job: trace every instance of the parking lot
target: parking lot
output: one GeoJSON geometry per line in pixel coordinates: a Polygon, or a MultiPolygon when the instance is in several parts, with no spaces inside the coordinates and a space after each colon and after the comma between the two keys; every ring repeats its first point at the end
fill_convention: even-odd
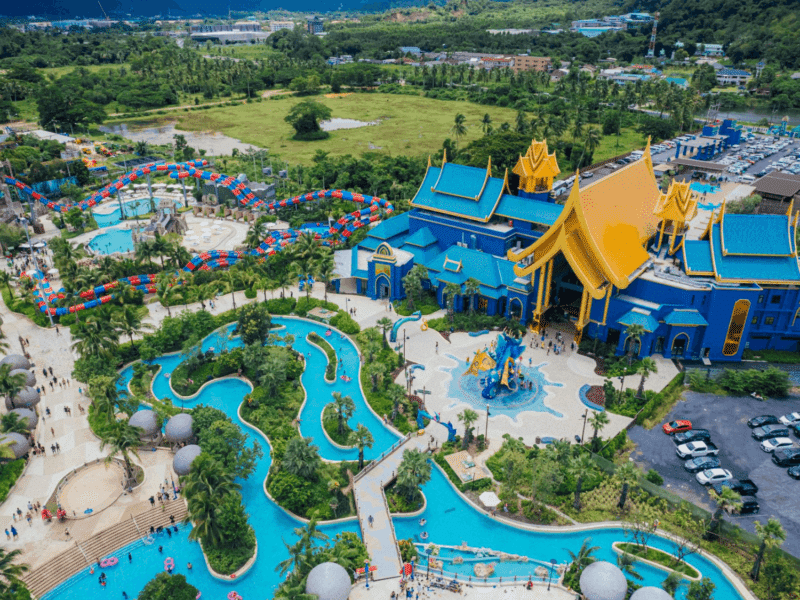
{"type": "MultiPolygon", "coordinates": [[[[769,517],[778,517],[787,533],[787,539],[782,548],[796,556],[800,556],[800,503],[797,499],[800,492],[800,481],[788,477],[786,468],[781,468],[772,463],[770,454],[762,451],[760,443],[753,439],[747,421],[751,418],[765,413],[779,416],[798,410],[800,399],[760,401],[750,397],[739,398],[687,392],[665,421],[688,418],[695,429],[707,429],[711,434],[711,441],[720,448],[719,458],[723,469],[728,469],[736,479],[750,478],[759,488],[757,495],[760,506],[760,514],[741,516],[726,516],[726,519],[736,521],[743,529],[754,532],[754,521],[759,520],[764,524],[769,517]]],[[[667,490],[712,512],[715,505],[708,491],[696,481],[695,476],[684,469],[682,460],[677,457],[672,439],[664,433],[659,425],[650,431],[637,426],[629,432],[629,438],[638,445],[632,456],[638,465],[645,469],[654,468],[663,476],[667,490]]],[[[800,445],[800,441],[792,434],[793,441],[800,445]]]]}

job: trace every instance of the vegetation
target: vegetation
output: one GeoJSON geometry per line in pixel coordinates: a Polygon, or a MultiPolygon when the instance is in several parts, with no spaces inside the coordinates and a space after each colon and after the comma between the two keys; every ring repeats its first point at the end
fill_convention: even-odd
{"type": "Polygon", "coordinates": [[[25,459],[18,459],[7,462],[0,463],[0,502],[4,501],[8,496],[10,489],[16,482],[23,471],[25,466],[25,459]]]}
{"type": "Polygon", "coordinates": [[[727,393],[736,396],[743,396],[756,393],[764,397],[783,397],[787,396],[792,385],[786,372],[774,367],[770,367],[764,370],[755,369],[739,370],[726,369],[718,378],[711,378],[697,371],[692,372],[689,376],[689,384],[691,389],[698,392],[727,393]]]}
{"type": "Polygon", "coordinates": [[[337,366],[338,365],[336,352],[332,346],[323,338],[314,332],[308,334],[308,340],[321,348],[326,353],[327,359],[327,363],[325,375],[326,380],[330,382],[335,381],[337,366]]]}
{"type": "Polygon", "coordinates": [[[682,561],[676,561],[675,557],[670,554],[654,548],[645,548],[633,543],[618,543],[617,547],[621,550],[637,557],[657,563],[693,578],[699,577],[700,573],[690,565],[682,561]]]}
{"type": "Polygon", "coordinates": [[[235,423],[222,411],[213,407],[200,404],[191,411],[193,419],[192,426],[194,435],[203,451],[219,462],[226,471],[232,473],[238,478],[247,479],[253,471],[257,460],[263,456],[260,445],[255,440],[249,447],[246,443],[247,437],[235,423]]]}
{"type": "Polygon", "coordinates": [[[138,600],[194,600],[199,592],[197,588],[187,582],[185,576],[180,574],[171,575],[167,573],[160,573],[146,585],[138,595],[138,600]]]}
{"type": "Polygon", "coordinates": [[[17,561],[22,552],[18,549],[8,551],[4,548],[0,548],[0,596],[13,600],[30,600],[31,596],[25,585],[19,578],[29,571],[29,565],[17,561]]]}

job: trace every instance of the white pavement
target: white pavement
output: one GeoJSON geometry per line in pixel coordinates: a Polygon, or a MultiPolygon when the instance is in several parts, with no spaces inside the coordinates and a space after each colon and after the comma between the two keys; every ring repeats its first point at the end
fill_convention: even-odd
{"type": "MultiPolygon", "coordinates": [[[[547,585],[536,583],[531,590],[527,590],[524,584],[496,585],[468,585],[462,588],[462,593],[448,591],[427,586],[427,580],[423,578],[409,584],[414,588],[414,598],[419,593],[420,600],[453,600],[468,597],[479,600],[574,600],[575,593],[553,583],[548,591],[547,585]]],[[[363,582],[357,584],[352,588],[348,600],[388,600],[393,592],[401,595],[397,598],[404,597],[396,580],[372,581],[368,590],[363,582]]]]}

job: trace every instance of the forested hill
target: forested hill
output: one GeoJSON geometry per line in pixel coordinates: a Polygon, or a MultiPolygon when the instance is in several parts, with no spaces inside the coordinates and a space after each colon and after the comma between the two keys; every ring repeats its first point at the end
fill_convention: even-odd
{"type": "Polygon", "coordinates": [[[723,43],[727,53],[735,62],[745,59],[763,59],[781,63],[784,67],[800,68],[800,2],[796,0],[628,0],[624,6],[624,11],[641,10],[649,12],[660,11],[658,38],[670,40],[677,39],[698,43],[723,43]]]}

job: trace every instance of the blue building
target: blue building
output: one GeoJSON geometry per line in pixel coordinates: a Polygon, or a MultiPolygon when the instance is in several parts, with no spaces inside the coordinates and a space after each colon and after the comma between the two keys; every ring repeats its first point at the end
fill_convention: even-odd
{"type": "Polygon", "coordinates": [[[800,279],[795,242],[796,219],[791,208],[786,215],[727,215],[724,203],[712,216],[702,235],[689,236],[688,223],[697,216],[697,198],[687,183],[673,182],[665,193],[658,189],[648,146],[642,158],[584,186],[577,179],[564,206],[553,202],[550,191],[559,169],[545,142],[534,142],[511,172],[519,178],[519,192],[510,194],[508,171],[500,178],[492,175],[491,160],[484,170],[446,162],[438,167],[430,164],[409,211],[379,223],[356,248],[336,252],[337,290],[395,301],[405,297],[403,280],[415,265],[424,265],[428,285],[442,306],[447,306],[446,289],[450,283],[462,288],[454,303],[456,311],[467,309],[473,294],[477,311],[521,320],[534,329],[566,314],[579,341],[584,334],[614,345],[619,353],[727,361],[739,360],[745,348],[797,350],[800,339],[800,279]],[[641,331],[634,349],[628,331],[634,326],[641,331]]]}

